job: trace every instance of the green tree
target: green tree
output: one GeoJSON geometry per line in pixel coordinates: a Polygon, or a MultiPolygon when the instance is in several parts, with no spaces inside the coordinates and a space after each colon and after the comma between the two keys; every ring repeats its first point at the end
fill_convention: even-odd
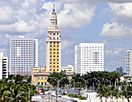
{"type": "Polygon", "coordinates": [[[52,73],[48,76],[48,77],[47,81],[52,85],[55,87],[56,85],[57,87],[57,83],[59,80],[59,85],[60,87],[64,87],[64,86],[69,84],[69,82],[68,78],[65,74],[65,73],[62,72],[58,73],[54,72],[52,73]]]}
{"type": "Polygon", "coordinates": [[[122,96],[124,96],[128,101],[129,102],[130,102],[130,99],[132,95],[132,85],[130,83],[126,82],[125,81],[122,85],[122,96]]]}
{"type": "Polygon", "coordinates": [[[99,98],[100,96],[101,102],[103,102],[102,98],[105,97],[105,102],[107,102],[107,99],[110,95],[110,88],[104,85],[101,85],[98,87],[98,91],[97,91],[99,98]]]}
{"type": "Polygon", "coordinates": [[[10,75],[9,78],[1,80],[0,83],[0,102],[27,102],[31,100],[31,96],[33,96],[36,92],[36,87],[32,85],[31,84],[30,77],[25,76],[24,78],[24,76],[16,75],[10,75]]]}

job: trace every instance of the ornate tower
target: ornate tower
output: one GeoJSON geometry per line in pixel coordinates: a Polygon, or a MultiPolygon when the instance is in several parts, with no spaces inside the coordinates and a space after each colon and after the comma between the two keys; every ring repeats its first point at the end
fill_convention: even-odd
{"type": "Polygon", "coordinates": [[[61,70],[61,38],[60,31],[57,25],[57,16],[55,10],[55,5],[53,5],[53,9],[50,19],[50,25],[48,29],[48,32],[46,40],[46,72],[60,72],[61,70]]]}

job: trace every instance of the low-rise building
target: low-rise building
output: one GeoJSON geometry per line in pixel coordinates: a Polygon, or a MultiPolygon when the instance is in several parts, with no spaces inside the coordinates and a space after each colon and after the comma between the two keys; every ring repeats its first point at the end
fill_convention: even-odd
{"type": "MultiPolygon", "coordinates": [[[[40,87],[41,86],[45,87],[49,86],[49,83],[47,82],[48,76],[51,74],[48,72],[46,72],[45,68],[41,68],[38,67],[34,68],[33,67],[32,74],[32,84],[36,86],[36,87],[40,87]]],[[[71,77],[75,74],[70,70],[65,72],[63,71],[65,73],[69,80],[73,78],[71,77]]]]}
{"type": "Polygon", "coordinates": [[[62,72],[73,73],[74,71],[74,67],[71,65],[67,65],[69,66],[63,66],[61,69],[62,72]]]}
{"type": "Polygon", "coordinates": [[[45,68],[40,68],[36,67],[38,68],[33,68],[32,73],[32,84],[38,87],[42,86],[46,86],[50,84],[47,82],[48,77],[50,73],[47,72],[46,73],[45,68]]]}

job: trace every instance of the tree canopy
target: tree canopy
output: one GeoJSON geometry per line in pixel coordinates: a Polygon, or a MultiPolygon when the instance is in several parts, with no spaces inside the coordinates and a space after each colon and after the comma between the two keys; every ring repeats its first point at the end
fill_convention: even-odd
{"type": "Polygon", "coordinates": [[[27,76],[14,75],[10,75],[9,78],[4,79],[0,81],[0,102],[27,102],[31,100],[31,96],[33,96],[36,92],[36,87],[31,84],[31,77],[27,76]]]}

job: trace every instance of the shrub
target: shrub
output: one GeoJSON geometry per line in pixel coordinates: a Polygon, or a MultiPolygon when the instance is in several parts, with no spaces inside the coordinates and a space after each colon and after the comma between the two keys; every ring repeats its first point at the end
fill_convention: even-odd
{"type": "Polygon", "coordinates": [[[81,100],[85,100],[87,98],[80,95],[74,94],[68,94],[68,96],[74,98],[72,97],[79,98],[81,100]]]}

